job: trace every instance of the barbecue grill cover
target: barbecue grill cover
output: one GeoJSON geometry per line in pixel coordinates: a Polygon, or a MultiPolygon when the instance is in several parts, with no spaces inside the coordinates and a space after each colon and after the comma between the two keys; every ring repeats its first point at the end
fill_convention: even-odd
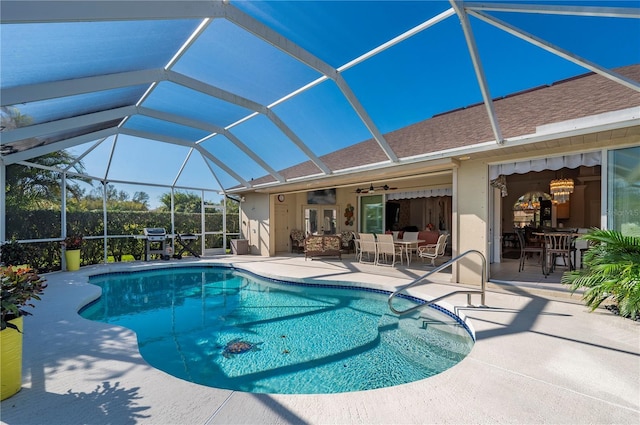
{"type": "Polygon", "coordinates": [[[166,232],[164,228],[145,228],[144,231],[145,235],[150,236],[165,236],[166,232]]]}

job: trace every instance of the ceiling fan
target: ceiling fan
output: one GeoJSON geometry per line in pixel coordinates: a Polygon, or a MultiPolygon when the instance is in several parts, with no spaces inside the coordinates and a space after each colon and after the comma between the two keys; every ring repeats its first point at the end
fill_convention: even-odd
{"type": "Polygon", "coordinates": [[[355,193],[359,194],[374,193],[376,189],[377,190],[386,190],[384,191],[391,190],[395,190],[398,188],[396,187],[390,187],[386,184],[382,186],[376,186],[374,187],[371,183],[369,188],[356,188],[355,193]]]}

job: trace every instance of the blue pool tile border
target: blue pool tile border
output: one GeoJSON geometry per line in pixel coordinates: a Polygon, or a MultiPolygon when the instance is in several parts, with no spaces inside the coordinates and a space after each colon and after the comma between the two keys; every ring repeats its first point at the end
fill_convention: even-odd
{"type": "MultiPolygon", "coordinates": [[[[270,282],[282,285],[310,287],[317,288],[355,290],[381,294],[389,296],[393,292],[386,290],[353,285],[332,284],[301,282],[292,281],[263,276],[245,269],[232,265],[213,264],[209,265],[194,265],[174,267],[160,267],[142,270],[120,271],[107,272],[91,275],[89,278],[89,283],[93,279],[116,275],[126,275],[178,269],[182,270],[197,269],[221,269],[238,271],[270,282]]],[[[449,310],[436,304],[431,304],[427,306],[432,308],[446,315],[456,321],[458,325],[464,328],[475,343],[475,335],[464,320],[449,310]]],[[[398,297],[420,304],[426,304],[426,300],[406,294],[399,294],[398,297]]],[[[80,309],[82,311],[92,303],[90,303],[80,309]]]]}

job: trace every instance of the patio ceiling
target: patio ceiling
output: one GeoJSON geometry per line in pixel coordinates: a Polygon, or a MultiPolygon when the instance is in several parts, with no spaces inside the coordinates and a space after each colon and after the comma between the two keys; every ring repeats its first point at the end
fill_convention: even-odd
{"type": "Polygon", "coordinates": [[[291,183],[280,171],[309,160],[313,165],[306,176],[295,178],[298,183],[334,174],[321,157],[372,138],[384,154],[383,166],[403,163],[404,159],[388,144],[385,134],[449,110],[483,102],[495,143],[506,144],[493,103],[494,98],[591,71],[639,92],[640,84],[610,69],[640,62],[639,44],[631,42],[640,34],[640,9],[635,2],[587,1],[508,3],[484,4],[460,1],[257,2],[247,1],[4,1],[0,5],[1,38],[0,99],[2,108],[1,157],[5,165],[23,162],[50,152],[68,149],[90,164],[89,175],[106,180],[227,191],[232,188],[257,189],[256,179],[263,188],[291,183]],[[164,172],[153,171],[160,163],[164,172]],[[134,168],[138,173],[122,172],[134,168]]]}

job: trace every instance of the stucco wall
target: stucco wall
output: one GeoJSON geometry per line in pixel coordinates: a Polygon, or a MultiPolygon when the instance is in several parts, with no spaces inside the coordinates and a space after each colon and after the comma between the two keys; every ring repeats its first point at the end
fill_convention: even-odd
{"type": "Polygon", "coordinates": [[[245,196],[245,201],[241,205],[241,230],[244,238],[249,240],[249,254],[256,255],[269,256],[269,252],[270,242],[269,238],[270,214],[269,195],[260,193],[250,193],[245,196]]]}
{"type": "MultiPolygon", "coordinates": [[[[489,218],[488,209],[488,164],[484,161],[463,161],[457,172],[457,196],[454,197],[455,209],[457,209],[457,221],[458,231],[456,236],[457,250],[454,255],[473,249],[479,251],[488,259],[487,245],[488,223],[489,218]]],[[[471,255],[457,263],[455,280],[461,283],[480,285],[479,277],[481,273],[481,259],[476,255],[471,255]]]]}

